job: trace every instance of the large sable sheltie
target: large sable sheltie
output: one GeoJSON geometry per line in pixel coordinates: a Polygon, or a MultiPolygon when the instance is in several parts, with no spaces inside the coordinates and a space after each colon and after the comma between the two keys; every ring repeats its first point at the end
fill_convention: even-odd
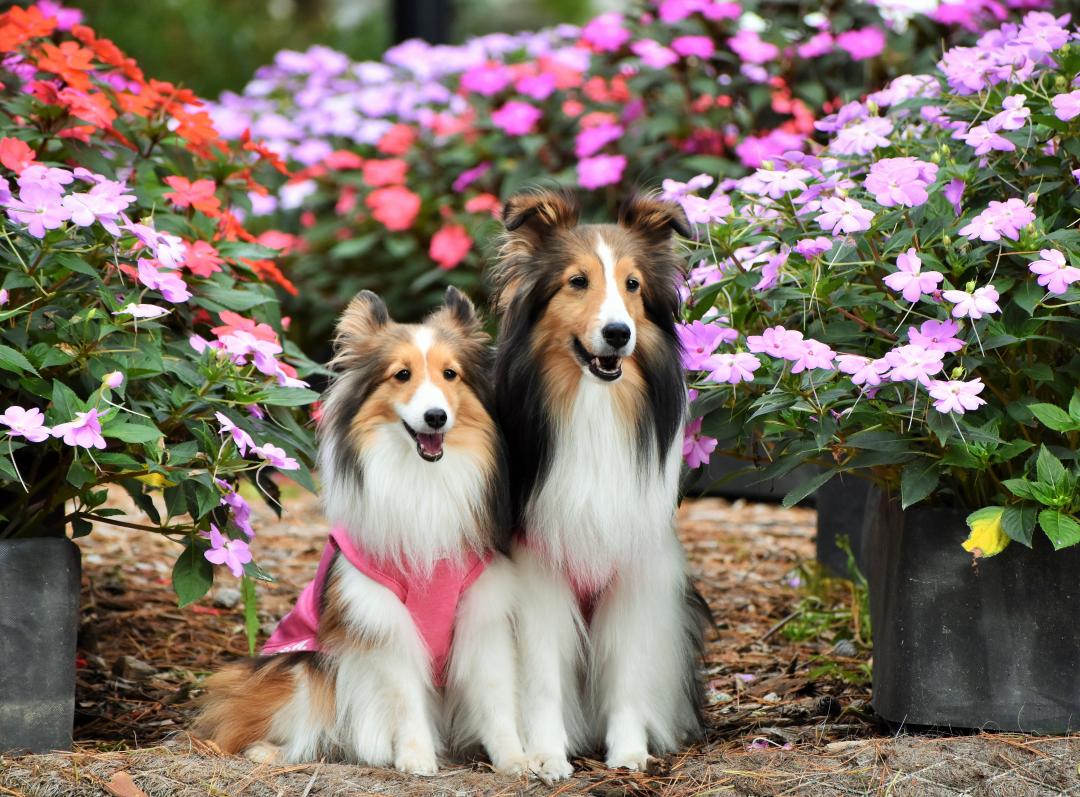
{"type": "Polygon", "coordinates": [[[327,395],[319,431],[325,510],[335,527],[316,578],[268,642],[264,656],[229,666],[211,678],[196,732],[215,741],[227,753],[243,753],[256,760],[310,761],[322,758],[393,767],[416,774],[434,773],[441,748],[483,745],[497,771],[521,772],[526,766],[517,728],[513,645],[505,596],[512,591],[510,561],[493,551],[508,527],[502,445],[491,412],[491,349],[471,302],[451,287],[444,306],[421,325],[395,324],[378,296],[364,291],[353,300],[339,322],[334,363],[338,374],[327,395]]]}
{"type": "Polygon", "coordinates": [[[689,580],[683,551],[674,531],[686,396],[675,325],[679,302],[675,286],[685,267],[674,251],[671,231],[690,232],[679,207],[644,196],[625,202],[616,225],[578,225],[578,205],[569,194],[541,191],[511,197],[504,210],[506,232],[495,281],[500,338],[496,362],[496,414],[510,453],[511,492],[518,530],[512,553],[520,594],[515,617],[519,649],[523,737],[532,768],[546,780],[570,776],[569,755],[606,745],[606,763],[612,767],[645,768],[650,754],[671,751],[702,734],[702,692],[698,675],[705,607],[689,580]]]}

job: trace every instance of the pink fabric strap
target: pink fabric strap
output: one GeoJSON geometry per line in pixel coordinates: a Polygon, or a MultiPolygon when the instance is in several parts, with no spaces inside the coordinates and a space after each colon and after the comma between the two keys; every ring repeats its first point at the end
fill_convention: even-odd
{"type": "Polygon", "coordinates": [[[302,591],[294,608],[281,621],[261,651],[267,655],[292,651],[318,651],[319,605],[330,568],[336,554],[340,554],[362,573],[389,590],[405,605],[431,657],[433,679],[436,685],[443,686],[457,608],[465,591],[481,574],[491,558],[490,552],[483,556],[470,552],[463,561],[442,560],[436,564],[430,576],[421,578],[391,563],[378,564],[362,550],[354,545],[349,534],[342,527],[335,527],[331,532],[313,580],[302,591]]]}

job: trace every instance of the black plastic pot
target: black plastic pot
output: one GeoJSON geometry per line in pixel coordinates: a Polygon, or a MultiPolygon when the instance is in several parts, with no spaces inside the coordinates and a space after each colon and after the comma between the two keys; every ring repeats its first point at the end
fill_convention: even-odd
{"type": "Polygon", "coordinates": [[[868,481],[849,474],[840,474],[834,477],[817,491],[815,501],[817,511],[816,538],[816,560],[831,574],[847,578],[851,576],[847,554],[838,544],[839,537],[846,537],[857,567],[863,571],[862,548],[863,527],[866,519],[867,502],[877,488],[868,481]]]}
{"type": "Polygon", "coordinates": [[[69,539],[61,538],[0,539],[0,752],[39,752],[71,748],[74,713],[75,666],[81,572],[80,550],[69,539]]]}
{"type": "Polygon", "coordinates": [[[976,561],[960,547],[967,534],[965,511],[915,508],[902,512],[896,501],[882,494],[876,499],[863,541],[863,556],[869,581],[873,630],[873,706],[879,715],[894,725],[949,727],[1060,734],[1080,730],[1080,624],[1076,621],[1080,597],[1080,546],[1055,552],[1043,534],[1036,532],[1033,550],[1013,542],[996,557],[976,561]]]}
{"type": "Polygon", "coordinates": [[[692,473],[692,479],[685,490],[686,494],[694,496],[715,496],[733,500],[740,499],[779,502],[789,492],[813,476],[814,471],[807,467],[801,467],[781,477],[763,482],[755,481],[761,477],[753,471],[734,475],[746,470],[751,463],[734,457],[715,455],[705,467],[692,473]]]}

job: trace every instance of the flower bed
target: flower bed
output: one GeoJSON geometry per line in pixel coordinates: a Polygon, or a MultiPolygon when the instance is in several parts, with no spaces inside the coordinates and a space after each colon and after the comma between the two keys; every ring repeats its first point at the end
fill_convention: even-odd
{"type": "Polygon", "coordinates": [[[753,450],[769,475],[783,474],[802,463],[820,464],[822,473],[787,496],[787,504],[798,500],[839,472],[860,471],[900,496],[904,508],[920,502],[978,510],[969,519],[973,535],[964,545],[976,555],[992,555],[1014,540],[1030,546],[1037,526],[1058,549],[1080,543],[1080,389],[1080,189],[1080,49],[1067,18],[1037,11],[982,36],[974,46],[948,49],[933,75],[902,76],[862,102],[852,102],[815,124],[830,137],[821,150],[786,153],[746,178],[721,182],[711,195],[699,195],[707,177],[692,186],[668,185],[670,195],[715,217],[697,251],[688,321],[682,330],[698,392],[686,457],[695,466],[715,449],[753,450]]]}
{"type": "Polygon", "coordinates": [[[584,27],[562,26],[537,33],[483,36],[459,46],[432,46],[412,40],[389,50],[382,62],[352,63],[343,55],[319,46],[304,53],[283,52],[238,95],[224,95],[213,113],[225,135],[238,138],[249,131],[287,159],[296,172],[270,197],[254,197],[255,210],[296,235],[290,268],[305,285],[305,295],[288,306],[301,322],[296,331],[311,351],[327,339],[334,309],[361,287],[378,291],[401,313],[415,315],[438,301],[446,282],[474,292],[482,287],[483,251],[473,243],[498,231],[490,218],[503,196],[537,181],[555,181],[592,191],[587,203],[610,214],[632,186],[658,184],[661,177],[685,178],[701,170],[736,174],[786,150],[803,147],[820,107],[850,99],[924,58],[927,69],[943,38],[962,36],[1004,6],[972,3],[937,10],[939,21],[901,15],[902,4],[881,4],[891,28],[874,5],[850,2],[828,14],[809,13],[787,3],[663,0],[634,15],[602,14],[584,27]]]}
{"type": "Polygon", "coordinates": [[[182,605],[201,597],[213,582],[211,563],[223,564],[242,579],[246,597],[254,595],[252,579],[267,577],[252,561],[250,509],[236,490],[241,479],[251,481],[273,500],[277,490],[265,471],[281,470],[309,488],[312,439],[299,408],[318,396],[299,378],[314,368],[286,339],[273,283],[290,287],[274,263],[276,253],[244,229],[239,218],[249,193],[263,190],[253,177],[252,145],[231,144],[219,138],[204,107],[189,91],[145,77],[134,62],[79,21],[78,14],[45,4],[0,14],[3,84],[0,94],[0,390],[4,391],[0,414],[0,538],[62,532],[66,524],[79,537],[99,521],[164,534],[182,543],[172,579],[182,605]],[[148,524],[105,504],[109,485],[121,486],[150,519],[148,524]]]}

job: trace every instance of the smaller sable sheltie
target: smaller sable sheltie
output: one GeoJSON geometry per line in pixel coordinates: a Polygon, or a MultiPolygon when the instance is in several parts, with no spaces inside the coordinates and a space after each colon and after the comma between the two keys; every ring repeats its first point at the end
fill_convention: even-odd
{"type": "Polygon", "coordinates": [[[496,551],[508,526],[503,448],[491,414],[491,345],[469,300],[450,287],[445,306],[420,325],[396,324],[377,295],[362,291],[339,320],[333,364],[337,375],[327,394],[319,433],[325,509],[334,526],[316,576],[265,646],[263,656],[231,665],[210,678],[196,731],[228,753],[242,753],[255,760],[310,761],[325,758],[428,774],[435,772],[441,750],[484,746],[496,771],[521,772],[527,767],[517,729],[513,642],[505,596],[513,590],[508,560],[496,551]]]}

